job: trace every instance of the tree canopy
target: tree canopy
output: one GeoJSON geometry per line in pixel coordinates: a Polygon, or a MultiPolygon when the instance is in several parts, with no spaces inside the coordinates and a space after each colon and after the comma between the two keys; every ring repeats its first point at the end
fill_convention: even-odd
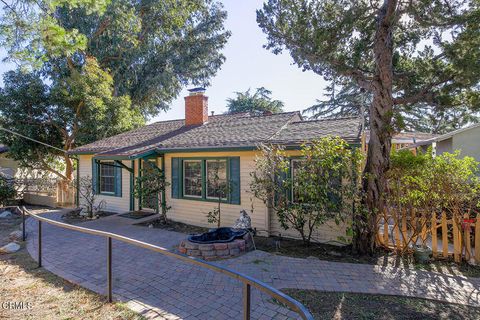
{"type": "MultiPolygon", "coordinates": [[[[25,73],[19,70],[7,72],[4,76],[4,87],[0,91],[0,122],[1,126],[52,145],[63,150],[68,151],[75,146],[87,143],[135,128],[144,123],[143,117],[137,109],[131,107],[131,102],[128,96],[113,96],[113,78],[100,68],[94,59],[88,59],[81,69],[73,69],[71,73],[63,77],[56,79],[49,85],[45,84],[38,72],[31,72],[25,73]]],[[[1,131],[0,139],[10,147],[10,155],[26,167],[50,171],[62,178],[71,180],[72,168],[71,160],[63,153],[47,147],[1,131]],[[55,159],[64,159],[65,163],[59,167],[55,159]]]]}
{"type": "MultiPolygon", "coordinates": [[[[221,52],[230,34],[222,27],[227,15],[220,2],[208,0],[174,1],[88,0],[42,0],[38,1],[14,0],[3,4],[0,26],[0,42],[7,52],[7,59],[20,65],[18,70],[5,75],[5,85],[0,94],[2,125],[14,131],[50,144],[66,151],[80,145],[134,128],[144,123],[146,119],[168,108],[168,104],[177,96],[184,85],[191,84],[208,85],[209,80],[219,69],[225,58],[221,52]]],[[[10,155],[25,166],[48,170],[67,180],[72,180],[72,162],[66,155],[43,146],[5,134],[0,138],[11,147],[10,155]]]]}
{"type": "Polygon", "coordinates": [[[361,0],[268,0],[257,14],[257,21],[267,36],[266,48],[277,54],[287,49],[298,66],[328,78],[341,77],[354,81],[356,85],[372,95],[369,111],[370,140],[363,179],[364,205],[369,209],[355,218],[356,224],[354,248],[361,252],[374,252],[375,228],[377,213],[382,211],[385,205],[384,196],[391,146],[391,138],[394,131],[394,120],[400,116],[397,106],[409,106],[421,103],[438,106],[442,108],[459,107],[477,111],[479,106],[480,52],[480,2],[476,0],[413,0],[408,1],[396,0],[373,1],[361,0]]]}
{"type": "Polygon", "coordinates": [[[17,0],[4,7],[0,29],[0,41],[7,50],[9,59],[27,67],[42,68],[46,77],[51,76],[51,69],[58,69],[58,62],[53,59],[69,58],[72,63],[82,64],[86,57],[95,57],[103,70],[108,70],[113,78],[115,96],[129,95],[133,105],[146,116],[156,115],[159,111],[168,109],[168,105],[179,93],[183,85],[191,84],[207,86],[210,78],[215,75],[225,59],[221,51],[230,34],[223,26],[227,14],[219,2],[207,0],[177,1],[173,0],[159,1],[106,0],[100,1],[80,0],[72,1],[33,1],[17,0]]]}
{"type": "Polygon", "coordinates": [[[263,87],[257,88],[253,94],[252,94],[249,88],[246,92],[235,92],[236,97],[227,99],[227,103],[228,113],[232,114],[237,113],[247,112],[253,114],[262,114],[267,112],[274,113],[283,112],[284,102],[277,100],[273,100],[271,97],[272,92],[263,87]]]}
{"type": "MultiPolygon", "coordinates": [[[[462,105],[446,107],[439,105],[434,105],[427,103],[415,103],[417,104],[395,106],[395,116],[393,120],[393,125],[396,132],[405,131],[415,131],[442,134],[455,130],[480,121],[480,113],[472,110],[462,105]]],[[[326,118],[353,117],[352,116],[362,117],[366,120],[365,124],[368,128],[368,106],[371,102],[372,97],[371,93],[358,87],[355,82],[349,79],[333,79],[325,90],[324,99],[317,99],[316,103],[303,111],[303,114],[313,119],[326,118]]]]}

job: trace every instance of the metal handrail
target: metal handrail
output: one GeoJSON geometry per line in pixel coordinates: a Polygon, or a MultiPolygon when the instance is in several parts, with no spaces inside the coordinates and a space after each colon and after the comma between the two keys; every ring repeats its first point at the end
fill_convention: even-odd
{"type": "Polygon", "coordinates": [[[305,306],[296,300],[275,288],[263,282],[246,275],[218,265],[200,259],[177,253],[165,248],[117,234],[104,231],[86,228],[57,221],[53,220],[31,213],[24,207],[22,207],[22,215],[23,227],[22,233],[24,242],[26,237],[25,222],[25,213],[38,221],[38,266],[42,267],[42,221],[59,227],[93,235],[102,236],[107,238],[107,281],[108,301],[112,302],[112,239],[114,239],[140,247],[148,249],[162,254],[168,256],[224,274],[243,283],[243,319],[250,320],[251,298],[251,286],[256,288],[289,307],[293,311],[300,315],[305,320],[311,320],[315,319],[305,306]]]}

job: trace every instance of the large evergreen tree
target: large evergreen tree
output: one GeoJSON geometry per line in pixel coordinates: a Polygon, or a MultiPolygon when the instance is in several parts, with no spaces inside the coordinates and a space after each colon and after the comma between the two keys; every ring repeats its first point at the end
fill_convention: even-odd
{"type": "Polygon", "coordinates": [[[252,95],[249,88],[246,92],[236,92],[236,98],[227,98],[227,103],[228,113],[232,114],[235,113],[247,112],[253,114],[263,114],[267,112],[274,113],[282,112],[284,104],[281,100],[273,100],[271,97],[272,92],[264,87],[261,87],[256,89],[252,95]]]}
{"type": "MultiPolygon", "coordinates": [[[[462,101],[457,101],[458,105],[451,105],[447,107],[440,104],[423,102],[406,105],[398,105],[394,106],[394,114],[393,125],[395,132],[406,131],[415,131],[442,134],[455,130],[480,121],[480,113],[477,111],[478,107],[472,104],[473,107],[465,107],[462,101]]],[[[326,89],[325,98],[317,100],[316,104],[304,110],[303,114],[313,119],[324,118],[355,117],[364,117],[366,127],[368,127],[368,105],[370,105],[372,96],[370,92],[358,87],[355,82],[350,79],[334,79],[326,89]]]]}
{"type": "Polygon", "coordinates": [[[386,184],[385,174],[388,168],[396,106],[406,106],[421,103],[435,103],[446,108],[457,105],[473,109],[478,108],[480,67],[480,4],[478,0],[411,0],[407,1],[397,0],[369,1],[363,0],[268,0],[257,14],[257,21],[268,37],[267,47],[277,54],[286,48],[297,64],[304,69],[313,71],[323,76],[349,78],[373,96],[369,109],[370,141],[363,179],[364,203],[368,210],[359,212],[354,218],[355,226],[354,248],[361,252],[373,252],[376,232],[377,213],[384,209],[383,196],[386,184]]]}

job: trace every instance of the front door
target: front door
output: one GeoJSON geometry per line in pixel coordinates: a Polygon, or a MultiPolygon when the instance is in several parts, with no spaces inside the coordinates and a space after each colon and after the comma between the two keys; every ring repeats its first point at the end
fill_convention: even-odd
{"type": "MultiPolygon", "coordinates": [[[[143,209],[156,210],[158,209],[160,199],[159,199],[157,195],[153,195],[155,196],[147,196],[143,197],[142,201],[142,205],[143,209]]],[[[157,165],[157,158],[151,158],[147,159],[143,159],[143,167],[146,172],[153,171],[157,165]]]]}

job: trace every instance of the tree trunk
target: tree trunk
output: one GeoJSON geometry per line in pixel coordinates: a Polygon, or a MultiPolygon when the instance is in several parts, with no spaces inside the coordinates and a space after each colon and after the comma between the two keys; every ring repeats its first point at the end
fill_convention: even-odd
{"type": "Polygon", "coordinates": [[[384,209],[384,200],[383,196],[386,186],[385,174],[389,167],[391,146],[393,103],[392,89],[393,85],[393,68],[392,64],[393,50],[393,42],[392,35],[397,5],[397,0],[385,0],[378,13],[374,46],[375,66],[375,79],[372,83],[373,91],[373,100],[369,109],[370,119],[370,137],[366,165],[364,171],[362,186],[364,195],[363,204],[366,210],[355,215],[355,227],[354,250],[363,254],[372,254],[375,249],[375,238],[377,230],[377,214],[384,209]]]}
{"type": "Polygon", "coordinates": [[[66,154],[64,155],[65,165],[65,177],[67,178],[67,182],[70,183],[72,182],[74,178],[73,173],[74,170],[73,163],[72,159],[66,154]]]}

